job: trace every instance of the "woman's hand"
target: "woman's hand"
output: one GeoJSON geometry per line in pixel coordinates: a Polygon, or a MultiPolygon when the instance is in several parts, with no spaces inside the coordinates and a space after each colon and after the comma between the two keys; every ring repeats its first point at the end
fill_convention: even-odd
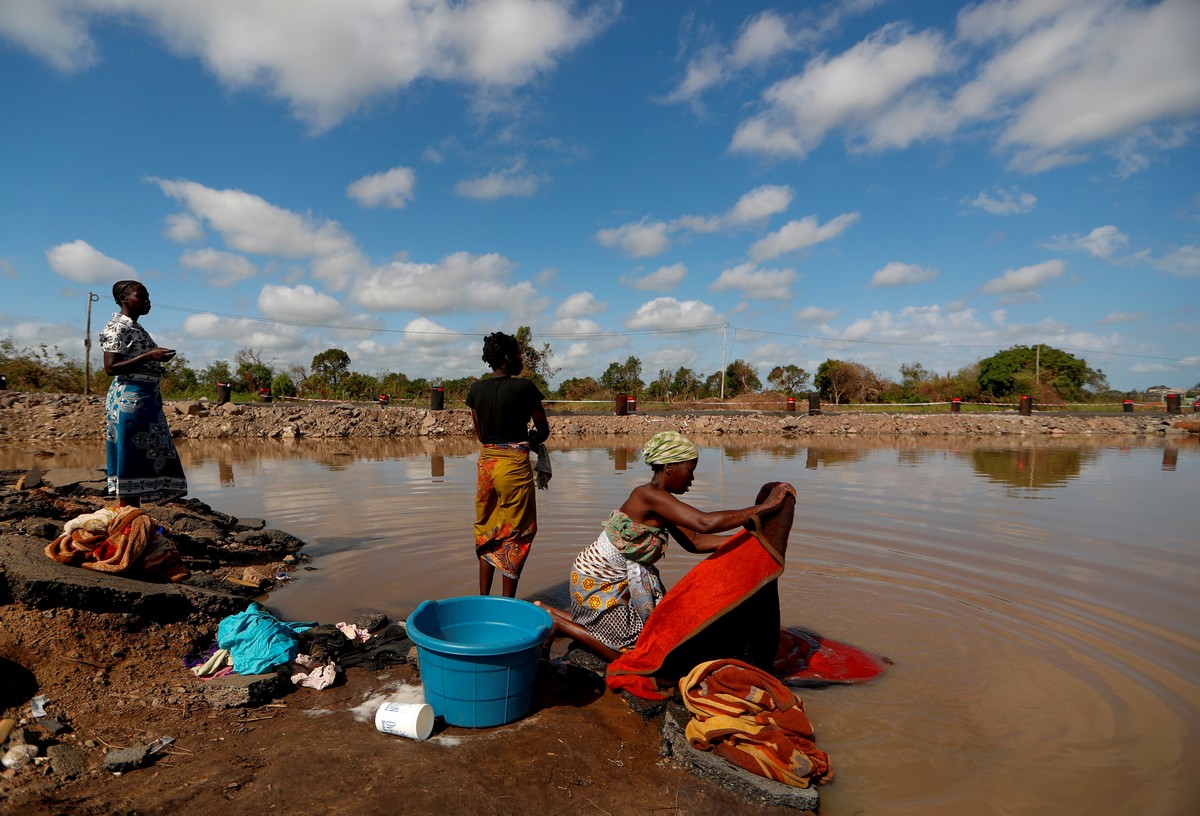
{"type": "Polygon", "coordinates": [[[149,360],[166,362],[176,356],[176,350],[162,347],[157,347],[144,353],[141,357],[149,360]]]}
{"type": "Polygon", "coordinates": [[[796,497],[796,491],[794,486],[788,483],[778,483],[771,491],[765,500],[764,504],[771,508],[777,508],[782,504],[786,496],[790,495],[796,497]]]}

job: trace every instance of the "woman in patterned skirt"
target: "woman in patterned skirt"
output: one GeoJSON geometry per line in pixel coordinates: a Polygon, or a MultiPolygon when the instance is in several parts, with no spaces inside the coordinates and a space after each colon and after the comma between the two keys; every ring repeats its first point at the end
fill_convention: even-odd
{"type": "Polygon", "coordinates": [[[753,515],[766,516],[778,510],[785,496],[795,490],[788,484],[777,485],[762,504],[738,510],[701,511],[677,499],[691,486],[698,461],[697,447],[679,433],[667,431],[655,435],[643,449],[643,458],[653,471],[650,481],[635,488],[623,505],[608,517],[597,540],[575,558],[570,577],[571,614],[542,605],[554,618],[556,635],[569,636],[609,661],[634,647],[645,621],[665,592],[655,563],[663,557],[670,536],[686,550],[695,553],[712,553],[727,539],[715,534],[743,526],[753,515]]]}
{"type": "Polygon", "coordinates": [[[159,347],[137,320],[150,311],[151,303],[147,288],[139,281],[123,280],[113,285],[113,297],[121,311],[115,314],[98,336],[104,355],[104,369],[113,379],[106,398],[106,457],[108,493],[118,498],[118,506],[129,505],[138,506],[143,498],[163,500],[181,496],[187,493],[186,479],[163,411],[160,385],[165,363],[175,356],[175,350],[159,347]]]}
{"type": "Polygon", "coordinates": [[[530,380],[518,376],[523,370],[522,352],[517,338],[496,331],[485,338],[482,358],[492,369],[491,376],[472,383],[466,399],[481,448],[477,470],[476,519],[474,526],[475,549],[479,564],[479,594],[489,595],[496,570],[502,573],[502,595],[515,598],[520,575],[537,531],[536,480],[530,461],[530,450],[544,443],[551,434],[540,391],[530,380]]]}

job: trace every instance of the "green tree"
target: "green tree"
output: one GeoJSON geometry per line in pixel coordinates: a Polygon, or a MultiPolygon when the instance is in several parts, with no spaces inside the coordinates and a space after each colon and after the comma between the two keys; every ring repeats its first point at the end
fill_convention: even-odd
{"type": "Polygon", "coordinates": [[[553,352],[549,343],[544,343],[539,346],[534,343],[531,329],[527,326],[519,326],[515,336],[521,348],[524,367],[523,376],[531,380],[543,394],[549,394],[551,390],[547,382],[556,375],[560,369],[551,366],[550,361],[553,356],[553,352]]]}
{"type": "Polygon", "coordinates": [[[726,369],[726,378],[725,391],[727,397],[734,397],[742,394],[760,391],[762,387],[756,370],[743,360],[739,358],[730,363],[726,369]]]}
{"type": "Polygon", "coordinates": [[[611,362],[600,380],[600,384],[612,393],[624,393],[636,396],[644,386],[641,376],[642,364],[639,358],[630,355],[624,364],[611,362]]]}
{"type": "Polygon", "coordinates": [[[164,364],[164,375],[160,382],[160,387],[163,394],[172,396],[192,394],[202,389],[196,372],[189,367],[187,359],[181,355],[177,355],[164,364]]]}
{"type": "Polygon", "coordinates": [[[7,377],[9,389],[24,390],[82,393],[85,377],[81,361],[68,357],[55,346],[51,347],[41,343],[37,349],[26,348],[18,350],[10,338],[0,341],[0,372],[7,377]]]}
{"type": "Polygon", "coordinates": [[[982,391],[997,397],[1006,397],[1017,393],[1030,394],[1043,398],[1051,396],[1070,401],[1079,401],[1087,397],[1085,387],[1100,385],[1107,386],[1107,381],[1102,371],[1091,369],[1084,360],[1062,350],[1046,345],[1031,346],[1014,346],[979,362],[978,382],[982,391]],[[1042,388],[1048,389],[1052,394],[1041,395],[1042,388]]]}
{"type": "Polygon", "coordinates": [[[647,385],[646,390],[646,398],[659,401],[667,401],[670,397],[671,372],[667,369],[660,369],[656,378],[647,385]]]}
{"type": "Polygon", "coordinates": [[[582,378],[569,378],[563,381],[558,390],[559,396],[566,400],[579,400],[598,399],[604,395],[604,388],[592,376],[582,378]]]}
{"type": "Polygon", "coordinates": [[[670,388],[670,392],[675,399],[693,399],[698,396],[703,384],[698,374],[690,368],[681,366],[677,369],[672,377],[670,388]]]}
{"type": "Polygon", "coordinates": [[[330,348],[312,357],[311,366],[311,376],[332,388],[336,388],[344,376],[348,373],[351,360],[348,354],[344,350],[337,348],[330,348]]]}
{"type": "Polygon", "coordinates": [[[297,389],[292,377],[287,373],[281,372],[275,375],[271,381],[271,390],[273,395],[279,397],[294,397],[297,393],[297,389]]]}
{"type": "Polygon", "coordinates": [[[838,404],[849,402],[868,402],[876,400],[887,389],[887,382],[871,369],[861,363],[827,359],[818,368],[814,383],[822,398],[838,404]]]}
{"type": "Polygon", "coordinates": [[[777,366],[770,371],[767,378],[768,382],[788,395],[793,396],[806,389],[810,376],[805,370],[793,364],[777,366]]]}
{"type": "Polygon", "coordinates": [[[356,372],[349,372],[340,378],[337,388],[337,393],[340,399],[363,401],[370,401],[376,399],[378,392],[378,380],[373,376],[356,372]]]}
{"type": "Polygon", "coordinates": [[[718,370],[706,378],[699,392],[699,396],[706,397],[720,396],[722,392],[722,387],[724,380],[723,373],[718,370]]]}
{"type": "Polygon", "coordinates": [[[207,389],[215,389],[215,384],[219,382],[229,383],[233,383],[233,377],[229,362],[222,360],[215,360],[199,372],[199,378],[201,386],[207,389]]]}
{"type": "Polygon", "coordinates": [[[406,394],[409,382],[409,378],[402,373],[386,372],[378,378],[379,390],[381,394],[386,394],[393,398],[400,399],[406,394]]]}
{"type": "Polygon", "coordinates": [[[253,392],[270,387],[273,374],[272,368],[263,361],[261,354],[261,349],[251,348],[241,348],[234,354],[234,362],[236,366],[236,379],[243,386],[242,390],[253,392]]]}

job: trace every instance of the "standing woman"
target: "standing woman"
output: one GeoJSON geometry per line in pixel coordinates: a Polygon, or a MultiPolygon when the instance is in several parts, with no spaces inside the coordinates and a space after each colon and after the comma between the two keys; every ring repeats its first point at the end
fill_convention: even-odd
{"type": "Polygon", "coordinates": [[[479,592],[489,596],[496,568],[502,572],[502,595],[515,598],[519,578],[537,530],[535,479],[529,459],[530,448],[538,446],[548,438],[550,430],[542,403],[543,395],[532,382],[518,376],[524,370],[521,351],[517,338],[497,331],[485,337],[482,358],[492,369],[492,376],[472,383],[465,402],[471,410],[476,436],[482,446],[477,471],[476,518],[474,532],[476,553],[479,560],[479,592]]]}
{"type": "Polygon", "coordinates": [[[142,498],[164,500],[187,494],[187,484],[163,409],[159,382],[165,371],[164,364],[175,356],[175,350],[159,347],[137,320],[150,311],[151,303],[147,289],[139,281],[125,280],[114,284],[112,292],[121,312],[115,314],[99,335],[105,371],[113,378],[106,400],[106,457],[108,492],[117,498],[119,506],[140,504],[142,498]]]}

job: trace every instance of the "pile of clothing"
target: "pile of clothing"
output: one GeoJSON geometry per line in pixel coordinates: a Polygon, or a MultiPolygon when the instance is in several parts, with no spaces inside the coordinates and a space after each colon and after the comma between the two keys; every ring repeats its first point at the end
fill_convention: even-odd
{"type": "Polygon", "coordinates": [[[295,685],[320,690],[333,685],[344,667],[355,666],[378,668],[406,661],[408,650],[413,646],[402,623],[389,625],[374,635],[353,623],[319,624],[312,622],[286,622],[278,619],[260,604],[253,603],[242,612],[224,618],[218,626],[216,641],[207,652],[185,655],[184,664],[198,677],[209,679],[231,673],[246,675],[262,674],[282,667],[295,685]]]}
{"type": "Polygon", "coordinates": [[[46,555],[57,562],[96,571],[115,574],[159,577],[171,582],[185,581],[190,575],[178,550],[153,520],[138,507],[116,506],[76,517],[65,524],[63,533],[46,547],[46,555]]]}

